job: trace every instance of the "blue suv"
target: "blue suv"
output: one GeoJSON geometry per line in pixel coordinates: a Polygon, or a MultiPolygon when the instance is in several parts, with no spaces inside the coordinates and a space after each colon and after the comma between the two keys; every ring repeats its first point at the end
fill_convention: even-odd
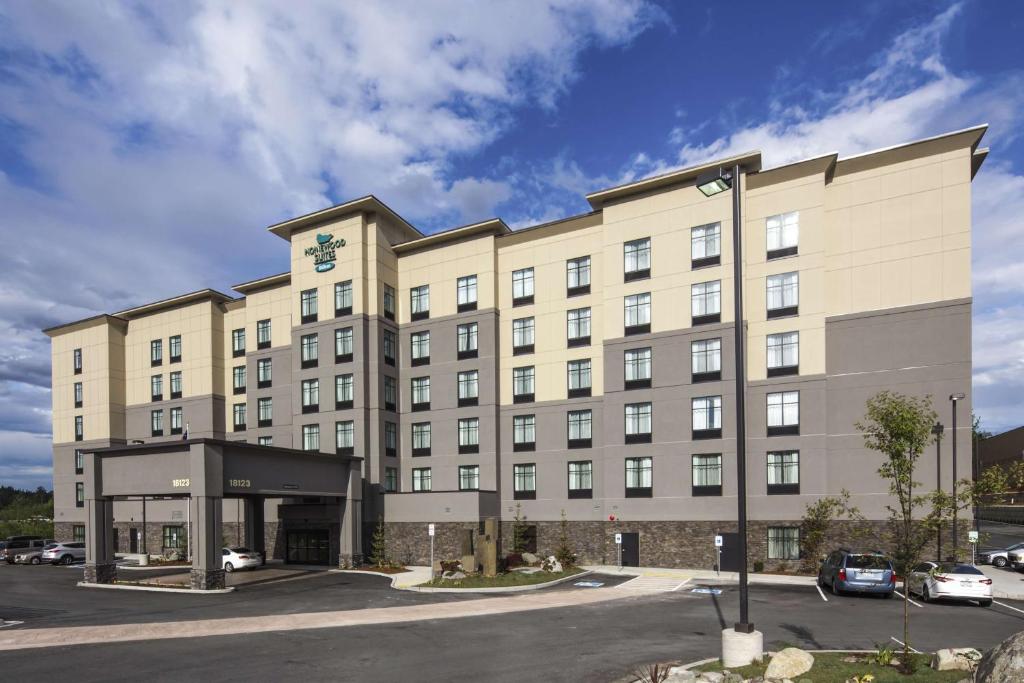
{"type": "Polygon", "coordinates": [[[830,588],[833,594],[838,595],[848,592],[878,594],[891,599],[896,586],[895,572],[891,561],[883,554],[876,552],[855,552],[845,549],[833,551],[824,561],[819,570],[817,581],[819,586],[830,588]]]}

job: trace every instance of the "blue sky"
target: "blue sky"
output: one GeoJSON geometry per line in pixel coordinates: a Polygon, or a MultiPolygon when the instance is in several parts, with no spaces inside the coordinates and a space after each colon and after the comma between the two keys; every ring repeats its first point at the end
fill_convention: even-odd
{"type": "Polygon", "coordinates": [[[49,345],[40,328],[208,286],[228,291],[230,284],[287,269],[287,249],[262,229],[274,221],[372,192],[427,232],[498,214],[515,227],[584,211],[587,191],[737,151],[761,148],[768,165],[832,151],[847,155],[986,122],[992,153],[974,184],[974,404],[986,427],[997,431],[1024,423],[1024,225],[1024,105],[1024,4],[983,2],[735,3],[724,6],[627,0],[484,3],[438,2],[265,2],[95,3],[0,0],[0,397],[0,484],[50,485],[49,345]]]}

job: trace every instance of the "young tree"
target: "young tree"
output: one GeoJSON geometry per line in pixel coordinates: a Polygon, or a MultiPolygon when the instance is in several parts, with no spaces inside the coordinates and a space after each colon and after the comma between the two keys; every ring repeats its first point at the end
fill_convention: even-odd
{"type": "Polygon", "coordinates": [[[903,662],[911,662],[911,648],[909,618],[909,594],[906,589],[906,577],[920,561],[923,550],[931,541],[948,508],[943,506],[940,492],[935,492],[930,496],[914,496],[914,468],[923,451],[933,440],[931,429],[937,418],[930,397],[917,398],[886,391],[878,394],[867,401],[867,413],[864,420],[856,425],[863,435],[867,447],[883,454],[886,458],[878,471],[880,476],[889,482],[889,487],[894,503],[886,506],[889,514],[887,528],[897,574],[904,577],[904,597],[903,662]],[[915,511],[927,506],[930,510],[926,513],[915,515],[915,511]]]}
{"type": "MultiPolygon", "coordinates": [[[[844,488],[839,496],[827,496],[807,505],[800,529],[800,536],[803,552],[802,569],[806,572],[817,571],[821,557],[822,551],[832,525],[836,521],[844,517],[851,522],[861,522],[864,518],[857,508],[849,505],[850,493],[844,488]]],[[[864,527],[861,525],[852,525],[851,534],[864,527]]]]}
{"type": "Polygon", "coordinates": [[[569,537],[567,517],[564,509],[562,509],[561,514],[559,544],[555,553],[556,558],[565,570],[575,565],[577,557],[571,541],[569,537]]]}
{"type": "Polygon", "coordinates": [[[521,513],[521,503],[517,503],[512,525],[513,553],[522,553],[525,551],[526,537],[526,526],[524,523],[525,519],[521,513]]]}
{"type": "Polygon", "coordinates": [[[372,564],[379,568],[384,568],[390,566],[390,561],[387,551],[387,533],[382,514],[378,519],[378,523],[373,534],[370,560],[372,564]]]}

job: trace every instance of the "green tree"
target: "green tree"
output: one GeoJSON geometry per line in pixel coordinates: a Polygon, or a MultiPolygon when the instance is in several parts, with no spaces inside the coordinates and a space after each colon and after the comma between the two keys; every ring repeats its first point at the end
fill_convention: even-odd
{"type": "Polygon", "coordinates": [[[517,503],[512,524],[512,534],[513,552],[522,554],[525,550],[526,536],[526,530],[525,517],[522,516],[521,507],[521,503],[517,503]]]}
{"type": "MultiPolygon", "coordinates": [[[[827,496],[808,504],[801,522],[800,539],[804,555],[801,568],[806,572],[817,571],[825,543],[833,524],[843,518],[853,522],[862,522],[864,518],[858,508],[850,505],[850,492],[843,488],[839,496],[827,496]]],[[[864,528],[862,524],[851,525],[850,534],[864,528]]]]}
{"type": "Polygon", "coordinates": [[[562,566],[564,570],[574,566],[577,558],[573,545],[569,536],[567,517],[564,508],[561,513],[559,543],[555,553],[556,558],[562,566]]]}
{"type": "Polygon", "coordinates": [[[391,563],[387,550],[387,533],[383,515],[380,515],[372,539],[370,562],[378,568],[390,567],[391,563]]]}

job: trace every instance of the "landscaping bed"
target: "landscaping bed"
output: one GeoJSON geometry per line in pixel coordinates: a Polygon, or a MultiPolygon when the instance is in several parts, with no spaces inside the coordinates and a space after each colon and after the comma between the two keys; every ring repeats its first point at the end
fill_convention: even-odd
{"type": "MultiPolygon", "coordinates": [[[[862,682],[866,674],[872,676],[873,683],[955,683],[971,676],[970,672],[960,670],[938,671],[930,668],[931,655],[927,654],[914,655],[917,666],[915,673],[911,674],[902,673],[891,665],[884,666],[874,661],[874,654],[833,653],[813,652],[814,664],[808,672],[798,675],[795,680],[808,679],[817,683],[844,683],[857,677],[862,682]]],[[[762,678],[768,666],[767,658],[763,663],[728,669],[731,673],[736,674],[744,680],[762,678]]],[[[725,672],[720,660],[699,666],[692,670],[696,673],[705,672],[725,672]]]]}
{"type": "Polygon", "coordinates": [[[371,572],[391,575],[410,572],[411,570],[403,566],[387,566],[379,567],[376,565],[361,565],[350,568],[352,569],[350,570],[359,571],[371,572]]]}
{"type": "Polygon", "coordinates": [[[428,582],[419,584],[420,587],[435,588],[492,588],[525,586],[551,582],[585,573],[583,569],[575,567],[558,572],[537,571],[530,573],[518,571],[512,571],[498,574],[494,577],[486,577],[481,574],[470,574],[460,578],[446,578],[436,577],[428,582]]]}

